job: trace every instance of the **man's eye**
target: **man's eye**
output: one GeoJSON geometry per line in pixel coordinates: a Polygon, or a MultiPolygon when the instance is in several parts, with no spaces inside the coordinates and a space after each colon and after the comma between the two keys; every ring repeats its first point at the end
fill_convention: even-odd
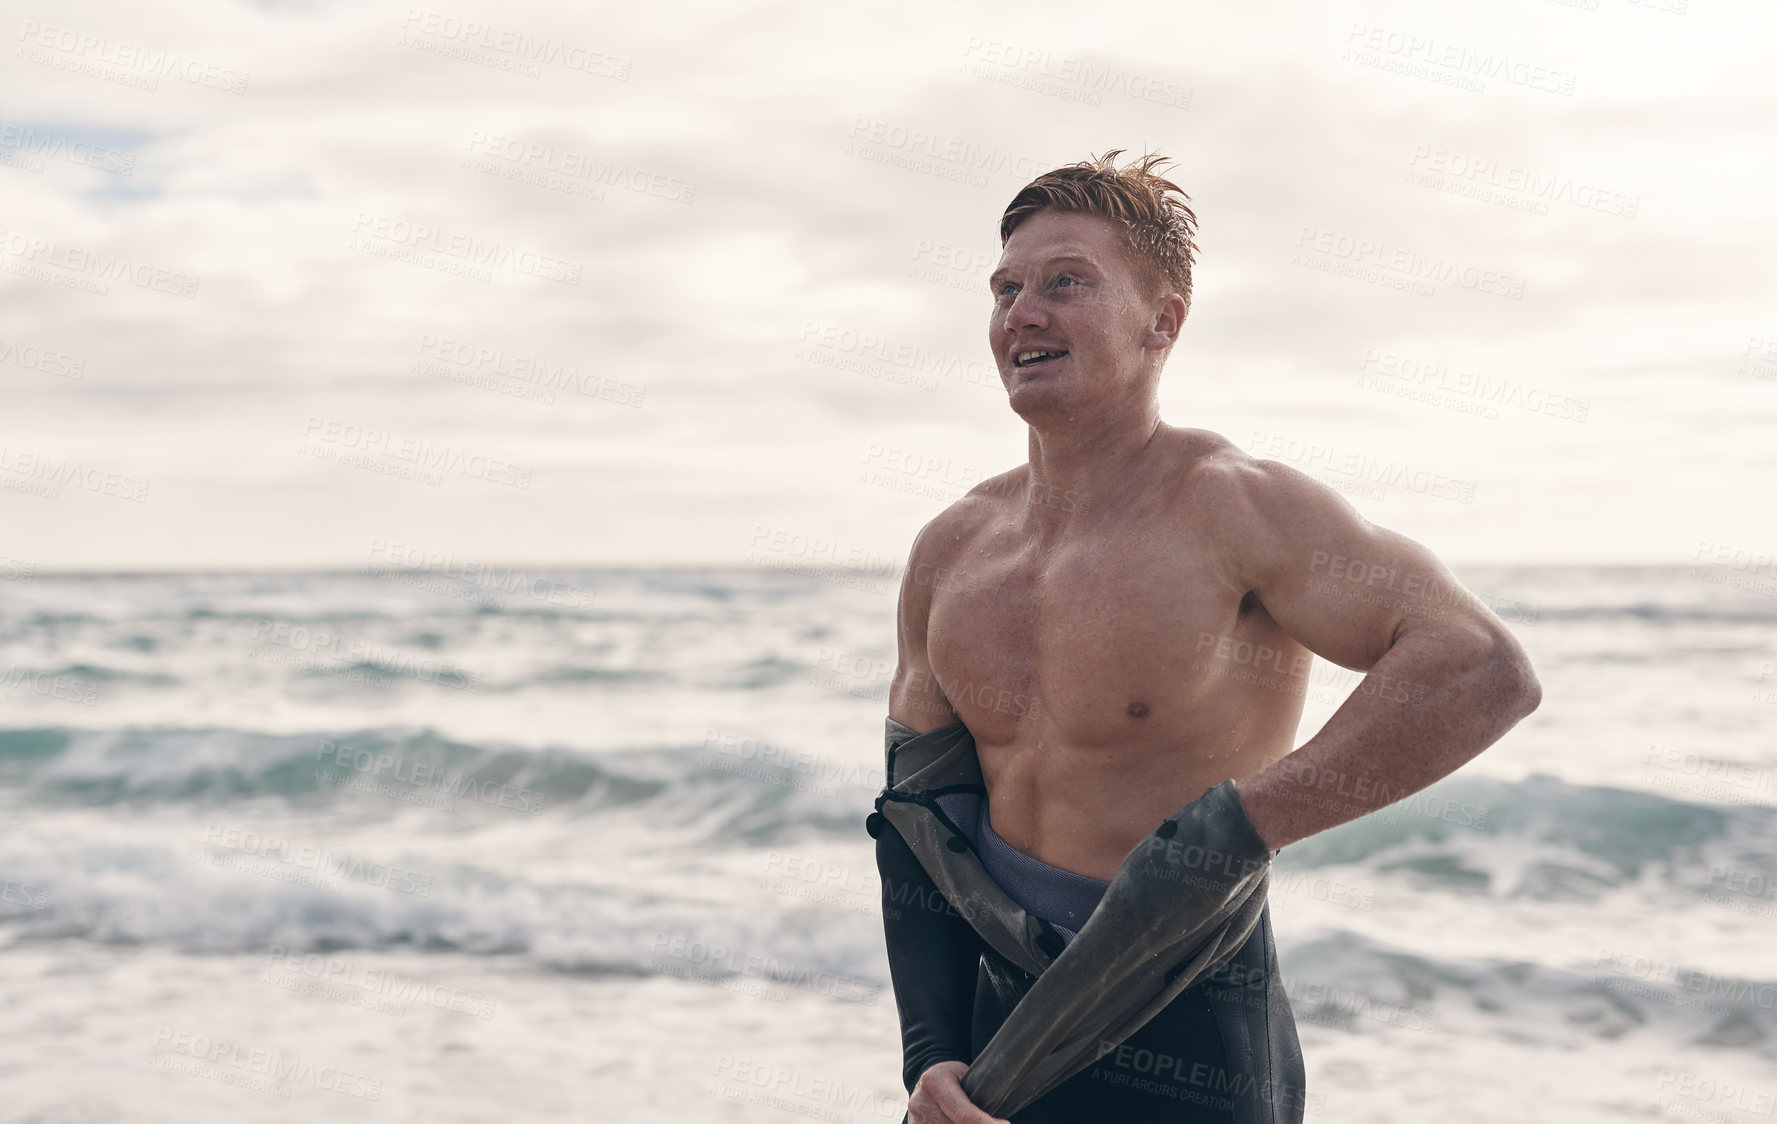
{"type": "Polygon", "coordinates": [[[1060,287],[1065,283],[1071,283],[1077,286],[1078,280],[1068,275],[1063,275],[1056,280],[1055,284],[1060,287]]]}

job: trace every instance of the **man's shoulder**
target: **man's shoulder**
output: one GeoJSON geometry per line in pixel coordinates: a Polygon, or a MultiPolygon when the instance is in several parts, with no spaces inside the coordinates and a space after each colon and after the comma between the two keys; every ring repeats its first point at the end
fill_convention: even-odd
{"type": "Polygon", "coordinates": [[[1287,465],[1253,456],[1229,439],[1210,430],[1168,427],[1166,454],[1184,495],[1203,510],[1236,518],[1285,515],[1291,507],[1332,491],[1306,474],[1287,465]]]}
{"type": "Polygon", "coordinates": [[[932,563],[955,557],[975,534],[1006,513],[1029,488],[1029,465],[1022,464],[980,482],[929,520],[916,537],[913,550],[924,561],[932,563]]]}

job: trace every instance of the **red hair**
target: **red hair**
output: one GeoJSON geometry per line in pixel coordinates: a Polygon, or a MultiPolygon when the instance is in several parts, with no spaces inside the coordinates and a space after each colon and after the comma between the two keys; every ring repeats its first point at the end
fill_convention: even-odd
{"type": "Polygon", "coordinates": [[[1144,290],[1155,297],[1172,290],[1184,299],[1188,313],[1192,296],[1192,271],[1196,249],[1196,218],[1182,189],[1152,170],[1167,158],[1151,153],[1118,170],[1113,159],[1124,151],[1116,148],[1095,159],[1070,164],[1040,175],[1016,194],[1003,213],[1000,229],[1002,247],[1022,221],[1043,210],[1091,214],[1112,221],[1118,228],[1144,290]]]}

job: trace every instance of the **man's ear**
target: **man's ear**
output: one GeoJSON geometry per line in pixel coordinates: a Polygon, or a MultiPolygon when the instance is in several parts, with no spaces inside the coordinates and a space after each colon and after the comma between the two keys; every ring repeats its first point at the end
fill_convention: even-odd
{"type": "Polygon", "coordinates": [[[1175,293],[1167,293],[1154,308],[1153,317],[1145,346],[1164,349],[1169,348],[1175,343],[1182,329],[1186,314],[1186,306],[1182,297],[1175,293]]]}

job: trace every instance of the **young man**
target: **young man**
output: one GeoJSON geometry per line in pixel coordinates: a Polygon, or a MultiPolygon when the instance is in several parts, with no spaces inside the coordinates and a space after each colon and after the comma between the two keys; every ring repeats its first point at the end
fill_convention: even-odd
{"type": "MultiPolygon", "coordinates": [[[[1038,176],[1005,209],[987,334],[1011,408],[1028,426],[1028,462],[982,484],[933,519],[915,539],[899,599],[899,663],[888,700],[891,736],[967,727],[985,791],[952,851],[978,850],[983,868],[1032,916],[1071,940],[1123,863],[1175,811],[1231,780],[1248,834],[1270,852],[1408,796],[1462,766],[1537,707],[1541,690],[1521,646],[1424,546],[1363,520],[1338,494],[1293,468],[1248,456],[1221,436],[1160,421],[1157,382],[1190,308],[1195,219],[1178,187],[1154,173],[1157,156],[1117,169],[1114,153],[1038,176]],[[1312,653],[1368,676],[1314,738],[1292,752],[1312,653]]],[[[1277,972],[1268,908],[1236,954],[1204,982],[1187,988],[1134,1034],[1013,1117],[1017,1124],[1067,1120],[1210,1120],[1249,1124],[1301,1119],[1305,1105],[1299,1045],[1277,972]]],[[[995,1119],[970,1102],[959,1080],[1035,979],[982,939],[963,911],[888,907],[935,888],[901,834],[878,817],[872,827],[885,889],[885,926],[903,1038],[910,1121],[987,1124],[995,1119]]]]}

